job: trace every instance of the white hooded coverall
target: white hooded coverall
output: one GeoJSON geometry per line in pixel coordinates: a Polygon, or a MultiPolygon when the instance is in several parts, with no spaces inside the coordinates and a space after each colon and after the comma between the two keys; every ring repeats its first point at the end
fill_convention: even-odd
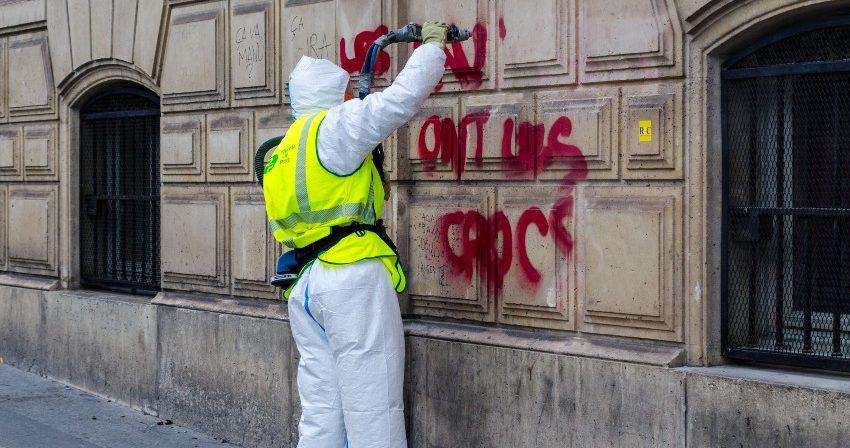
{"type": "MultiPolygon", "coordinates": [[[[350,265],[327,266],[318,261],[307,268],[291,292],[288,305],[291,329],[300,354],[297,378],[302,410],[299,428],[299,448],[399,448],[407,446],[403,406],[404,344],[402,324],[396,292],[384,265],[379,260],[364,260],[350,265]]],[[[325,167],[336,174],[345,175],[355,171],[376,146],[415,115],[443,75],[446,56],[443,50],[432,44],[424,44],[415,51],[392,85],[361,100],[343,101],[349,78],[348,73],[329,61],[303,57],[291,74],[289,89],[294,116],[329,110],[318,132],[318,156],[325,167]]]]}

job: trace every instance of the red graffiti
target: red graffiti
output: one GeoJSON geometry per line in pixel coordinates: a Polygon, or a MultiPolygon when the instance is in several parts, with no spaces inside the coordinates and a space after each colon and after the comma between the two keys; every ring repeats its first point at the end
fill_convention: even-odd
{"type": "Polygon", "coordinates": [[[517,254],[520,267],[526,278],[533,284],[539,283],[541,277],[539,271],[532,265],[527,253],[526,240],[526,236],[528,228],[531,224],[535,225],[542,236],[547,236],[549,229],[549,224],[546,217],[539,207],[531,207],[523,212],[517,223],[517,254]]]}
{"type": "MultiPolygon", "coordinates": [[[[444,215],[437,220],[437,231],[440,246],[452,274],[470,280],[476,271],[498,295],[515,255],[521,274],[521,279],[533,288],[540,284],[543,276],[530,259],[527,247],[527,239],[532,226],[540,236],[551,238],[557,250],[565,256],[573,256],[574,239],[566,224],[574,213],[574,193],[576,182],[587,177],[587,164],[579,147],[562,142],[572,134],[572,121],[563,115],[555,120],[549,128],[547,136],[544,124],[522,122],[516,127],[512,119],[506,119],[502,126],[501,155],[505,167],[534,176],[549,168],[556,159],[569,161],[568,168],[560,186],[563,196],[555,201],[547,215],[541,207],[531,206],[521,213],[513,230],[504,212],[500,211],[487,218],[475,210],[457,211],[444,215]],[[452,244],[453,230],[459,230],[457,249],[452,244]],[[516,152],[512,151],[514,138],[516,142],[516,152]]],[[[419,134],[419,155],[434,168],[438,160],[445,164],[450,163],[458,178],[462,176],[466,159],[466,143],[470,125],[475,126],[477,144],[472,157],[473,163],[480,165],[483,161],[483,139],[484,125],[490,120],[490,112],[480,111],[463,117],[457,129],[451,119],[432,116],[425,121],[419,134]],[[429,132],[432,136],[433,148],[427,145],[429,132]]]]}
{"type": "Polygon", "coordinates": [[[446,257],[451,274],[470,280],[476,271],[481,274],[482,279],[489,279],[488,286],[498,291],[501,287],[505,273],[509,270],[512,260],[512,232],[510,224],[503,212],[499,212],[488,218],[473,210],[458,211],[441,216],[437,221],[437,225],[441,248],[446,257]],[[452,246],[449,235],[454,227],[459,227],[459,254],[452,246]],[[498,242],[501,241],[502,251],[498,250],[498,242]]]}
{"type": "Polygon", "coordinates": [[[436,224],[440,247],[444,255],[451,274],[469,280],[477,273],[497,294],[502,289],[505,276],[509,271],[515,254],[522,275],[521,279],[533,288],[540,284],[542,277],[540,273],[530,260],[527,247],[527,239],[532,225],[542,237],[551,236],[560,252],[569,256],[572,252],[572,237],[565,225],[565,221],[572,213],[572,195],[558,201],[547,216],[540,207],[533,206],[523,211],[513,229],[504,212],[500,211],[488,218],[473,210],[457,211],[443,215],[438,219],[436,224]],[[454,230],[458,230],[457,249],[452,244],[452,234],[454,230]],[[562,204],[570,203],[569,207],[563,208],[562,204]]]}
{"type": "MultiPolygon", "coordinates": [[[[566,159],[570,161],[570,170],[565,180],[577,180],[583,178],[581,173],[586,173],[586,163],[578,147],[561,142],[572,135],[572,121],[567,117],[561,116],[551,126],[547,137],[544,125],[527,122],[522,122],[517,126],[512,118],[505,119],[502,127],[501,148],[500,156],[502,165],[511,175],[527,177],[538,174],[550,166],[556,160],[566,159]],[[516,153],[512,152],[515,143],[516,153]]],[[[444,118],[434,115],[425,120],[420,129],[418,139],[418,152],[426,171],[435,171],[437,161],[449,165],[459,179],[465,171],[468,152],[467,144],[470,132],[476,133],[475,146],[470,158],[475,166],[482,166],[484,158],[483,147],[485,126],[490,120],[490,111],[482,110],[463,116],[457,126],[451,118],[444,118]],[[429,146],[428,139],[430,133],[433,144],[429,146]]]]}
{"type": "MultiPolygon", "coordinates": [[[[374,30],[362,31],[355,36],[354,43],[354,57],[349,59],[346,48],[346,42],[345,38],[341,38],[339,47],[340,55],[340,64],[343,69],[350,73],[356,73],[360,71],[364,63],[369,48],[376,39],[388,33],[388,27],[384,25],[380,25],[374,30]]],[[[374,74],[377,76],[383,74],[389,69],[391,61],[389,54],[382,50],[376,59],[374,74]]]]}
{"type": "Polygon", "coordinates": [[[505,27],[504,17],[500,17],[499,20],[499,35],[500,39],[504,40],[507,34],[506,25],[505,27]]]}
{"type": "MultiPolygon", "coordinates": [[[[472,32],[473,54],[473,59],[471,63],[464,49],[462,42],[452,42],[447,45],[445,51],[447,57],[445,67],[454,75],[462,89],[469,90],[479,89],[483,81],[483,70],[486,64],[487,52],[487,42],[488,34],[486,25],[478,23],[473,26],[472,32]]],[[[435,88],[436,93],[443,89],[443,80],[441,80],[435,88]]],[[[419,47],[422,43],[413,43],[414,49],[419,47]]]]}
{"type": "Polygon", "coordinates": [[[449,164],[459,179],[464,172],[468,138],[470,125],[475,126],[476,142],[474,161],[480,166],[483,162],[483,141],[484,125],[489,121],[490,115],[489,111],[481,111],[467,115],[461,119],[461,123],[458,127],[451,118],[441,118],[436,115],[431,116],[424,121],[418,137],[418,151],[426,171],[434,171],[437,161],[445,164],[449,164]],[[432,138],[433,147],[429,147],[428,142],[429,132],[432,138]]]}

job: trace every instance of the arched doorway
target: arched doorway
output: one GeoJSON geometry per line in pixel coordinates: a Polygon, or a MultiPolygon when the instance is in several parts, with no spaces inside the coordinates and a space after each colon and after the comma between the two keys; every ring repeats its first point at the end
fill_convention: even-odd
{"type": "Polygon", "coordinates": [[[850,45],[850,18],[833,18],[826,21],[802,24],[767,37],[727,60],[721,71],[722,81],[723,161],[722,290],[723,354],[735,358],[783,364],[850,371],[850,45]]]}
{"type": "Polygon", "coordinates": [[[137,293],[152,293],[160,289],[160,248],[159,99],[152,93],[144,88],[123,86],[100,93],[85,103],[80,110],[80,265],[81,283],[85,286],[111,289],[137,293]]]}

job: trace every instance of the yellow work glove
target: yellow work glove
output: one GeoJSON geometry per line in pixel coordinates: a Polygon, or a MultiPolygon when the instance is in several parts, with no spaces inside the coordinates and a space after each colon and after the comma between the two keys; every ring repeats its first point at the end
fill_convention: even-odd
{"type": "Polygon", "coordinates": [[[422,43],[433,43],[442,49],[444,49],[447,41],[447,35],[449,28],[447,24],[442,22],[425,22],[422,28],[422,43]]]}

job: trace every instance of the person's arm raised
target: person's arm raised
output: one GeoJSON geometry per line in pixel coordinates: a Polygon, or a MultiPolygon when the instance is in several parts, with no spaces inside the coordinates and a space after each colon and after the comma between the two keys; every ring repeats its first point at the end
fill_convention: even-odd
{"type": "Polygon", "coordinates": [[[372,149],[391,135],[393,131],[407,123],[419,110],[422,104],[433,91],[443,75],[446,58],[444,51],[435,44],[423,44],[414,51],[404,68],[398,75],[392,84],[381,92],[370,94],[363,100],[353,99],[329,110],[320,127],[318,138],[318,155],[323,165],[335,174],[346,175],[355,171],[370,153],[372,149]]]}

